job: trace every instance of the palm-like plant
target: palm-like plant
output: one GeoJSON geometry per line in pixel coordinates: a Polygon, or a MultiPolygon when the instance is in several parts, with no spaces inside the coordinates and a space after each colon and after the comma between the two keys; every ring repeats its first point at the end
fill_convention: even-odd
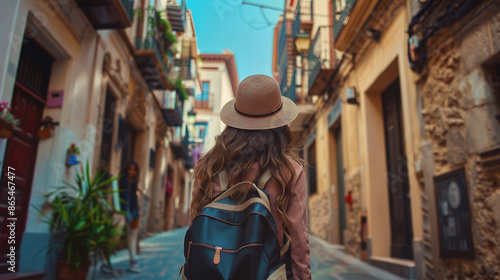
{"type": "Polygon", "coordinates": [[[77,269],[81,266],[88,266],[90,253],[99,254],[105,258],[107,264],[111,267],[110,257],[116,248],[116,241],[123,232],[121,227],[113,221],[112,213],[120,213],[107,200],[107,195],[115,191],[108,189],[109,184],[119,177],[107,178],[107,173],[100,170],[92,177],[89,171],[89,164],[87,163],[84,170],[77,174],[75,184],[69,184],[59,187],[45,195],[53,210],[50,216],[38,209],[39,213],[45,217],[45,222],[49,224],[54,234],[55,240],[53,249],[58,248],[61,254],[60,259],[70,264],[73,268],[77,269]]]}

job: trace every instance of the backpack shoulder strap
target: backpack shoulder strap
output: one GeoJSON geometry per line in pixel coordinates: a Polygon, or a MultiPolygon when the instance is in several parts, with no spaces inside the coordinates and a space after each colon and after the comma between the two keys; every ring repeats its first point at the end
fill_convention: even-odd
{"type": "Polygon", "coordinates": [[[263,189],[268,180],[271,178],[271,173],[269,167],[261,177],[258,182],[257,185],[260,189],[263,189]]]}
{"type": "MultiPolygon", "coordinates": [[[[221,191],[222,192],[226,190],[227,190],[228,185],[227,182],[227,175],[225,170],[224,169],[219,172],[219,180],[221,191]]],[[[262,175],[257,184],[258,187],[262,189],[263,189],[268,180],[271,178],[271,173],[269,169],[267,169],[263,175],[262,175]]]]}
{"type": "Polygon", "coordinates": [[[223,168],[219,173],[219,179],[221,191],[222,192],[226,190],[227,190],[227,177],[226,172],[223,168]]]}

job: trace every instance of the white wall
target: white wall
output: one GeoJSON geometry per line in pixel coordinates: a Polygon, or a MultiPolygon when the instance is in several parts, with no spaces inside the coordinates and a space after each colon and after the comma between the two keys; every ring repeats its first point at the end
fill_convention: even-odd
{"type": "Polygon", "coordinates": [[[197,110],[197,122],[208,122],[208,130],[206,134],[203,152],[204,153],[212,148],[215,143],[215,137],[221,133],[226,126],[220,121],[220,111],[224,104],[234,98],[233,92],[225,62],[221,61],[203,61],[203,67],[217,67],[217,70],[213,69],[200,69],[201,81],[210,81],[210,95],[212,106],[212,110],[197,110]]]}

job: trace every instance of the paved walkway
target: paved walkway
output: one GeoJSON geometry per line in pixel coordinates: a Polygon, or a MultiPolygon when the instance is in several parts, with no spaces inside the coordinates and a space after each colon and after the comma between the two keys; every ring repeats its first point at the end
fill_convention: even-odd
{"type": "MultiPolygon", "coordinates": [[[[155,236],[141,241],[141,254],[139,260],[139,265],[142,271],[140,274],[134,274],[126,271],[128,264],[128,250],[122,250],[113,256],[112,261],[114,268],[122,275],[116,276],[103,274],[98,267],[95,271],[91,268],[87,280],[97,279],[98,280],[121,279],[128,280],[144,280],[151,279],[172,280],[176,279],[180,268],[184,262],[183,249],[183,241],[186,228],[184,228],[159,234],[155,236]]],[[[386,272],[375,268],[353,257],[344,254],[342,250],[314,236],[310,236],[311,260],[311,266],[313,274],[312,280],[324,280],[328,279],[341,280],[353,279],[366,280],[400,280],[402,279],[386,272]]]]}

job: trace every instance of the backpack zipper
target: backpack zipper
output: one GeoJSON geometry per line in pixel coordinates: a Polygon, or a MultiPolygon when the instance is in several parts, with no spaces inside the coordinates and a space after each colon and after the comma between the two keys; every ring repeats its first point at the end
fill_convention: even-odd
{"type": "Polygon", "coordinates": [[[191,241],[189,242],[188,255],[188,259],[189,261],[190,250],[192,245],[205,247],[216,250],[215,251],[213,261],[214,264],[216,265],[220,263],[220,252],[235,253],[245,248],[252,247],[263,246],[263,244],[261,243],[251,243],[243,246],[235,250],[225,249],[219,246],[214,246],[203,243],[195,243],[191,241]]]}

